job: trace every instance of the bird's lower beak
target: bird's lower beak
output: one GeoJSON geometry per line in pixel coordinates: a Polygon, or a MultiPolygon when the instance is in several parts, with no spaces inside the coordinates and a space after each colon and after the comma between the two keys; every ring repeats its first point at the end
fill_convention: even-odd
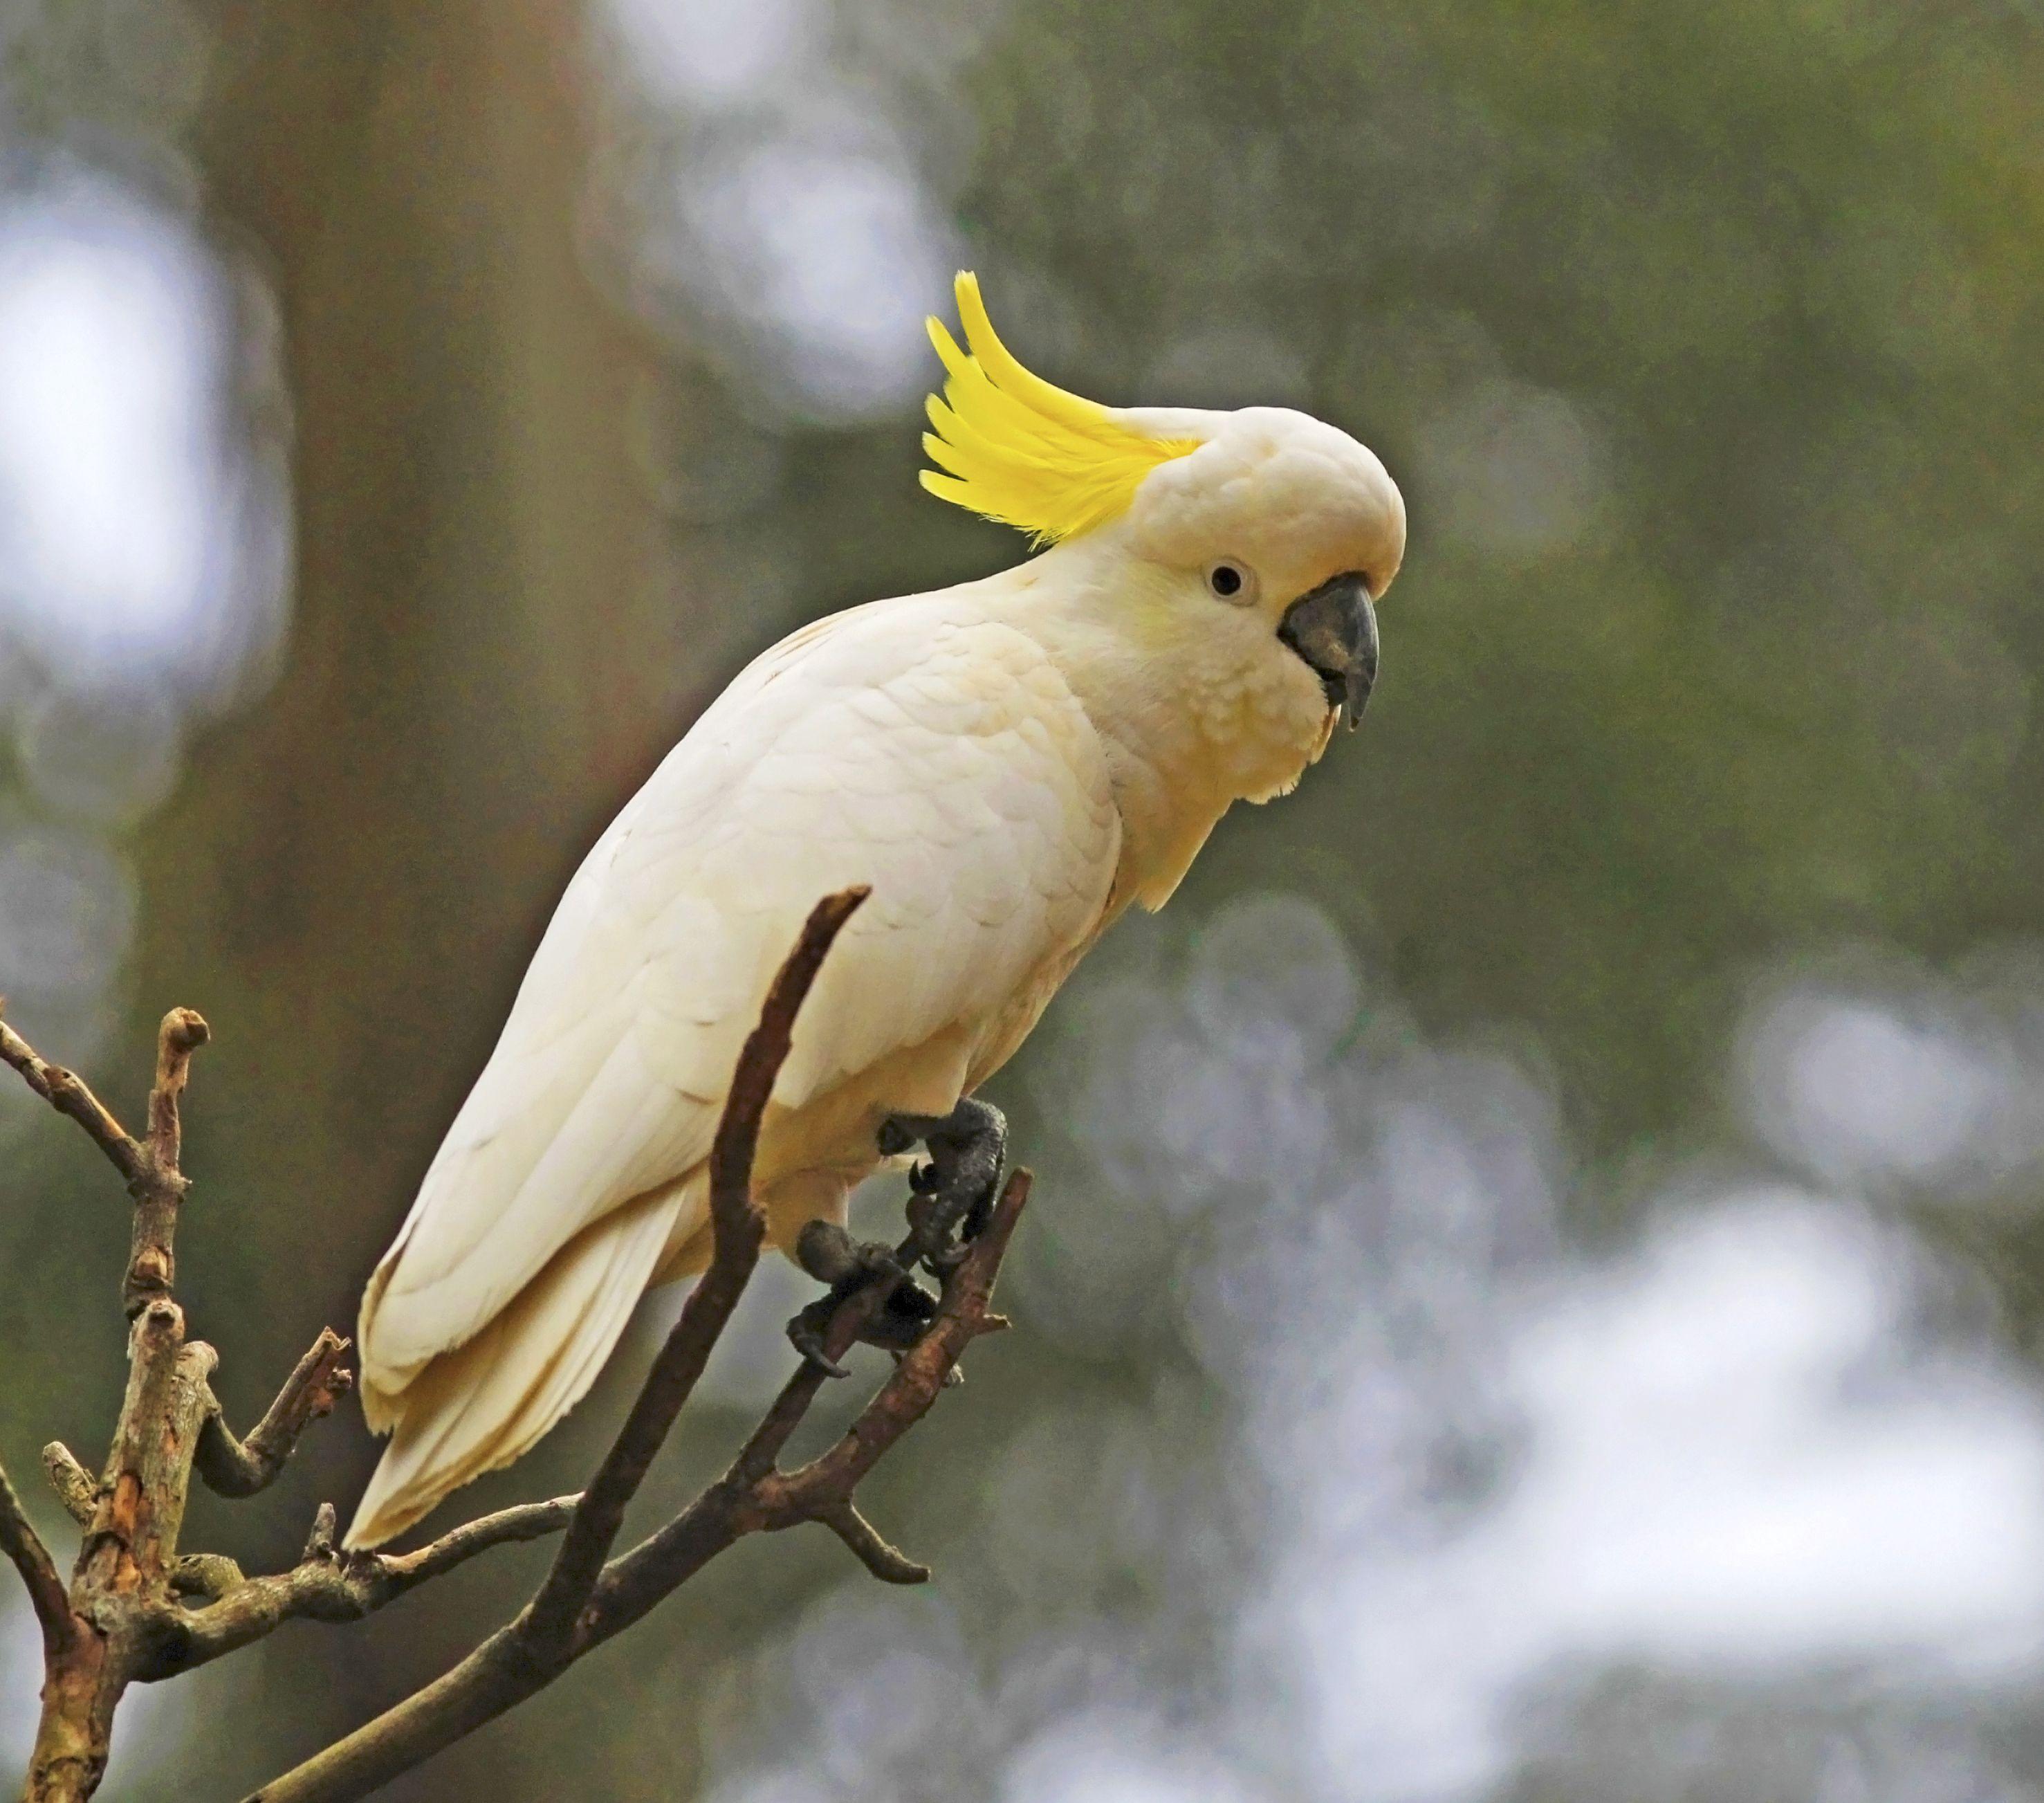
{"type": "Polygon", "coordinates": [[[1379,650],[1377,624],[1368,586],[1360,573],[1339,574],[1290,605],[1281,621],[1277,636],[1318,675],[1330,707],[1343,707],[1350,729],[1356,726],[1377,676],[1379,650]]]}

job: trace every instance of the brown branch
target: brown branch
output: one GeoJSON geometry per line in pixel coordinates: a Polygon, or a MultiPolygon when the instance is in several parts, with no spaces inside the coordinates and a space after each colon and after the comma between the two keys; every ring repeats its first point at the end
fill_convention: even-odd
{"type": "Polygon", "coordinates": [[[24,1796],[36,1803],[81,1803],[93,1794],[105,1772],[115,1711],[136,1670],[136,1651],[165,1604],[189,1487],[192,1457],[210,1397],[206,1382],[217,1360],[209,1345],[184,1340],[184,1319],[175,1303],[160,1298],[148,1304],[130,1325],[129,1381],[111,1451],[75,1570],[68,1605],[79,1628],[64,1643],[46,1650],[43,1705],[24,1796]]]}
{"type": "Polygon", "coordinates": [[[142,1144],[129,1136],[81,1078],[67,1069],[46,1061],[0,1019],[0,1059],[16,1069],[34,1093],[81,1126],[121,1172],[124,1182],[133,1182],[143,1173],[145,1155],[142,1144]]]}
{"type": "Polygon", "coordinates": [[[40,1628],[46,1657],[59,1657],[75,1636],[78,1628],[65,1587],[48,1548],[27,1517],[19,1497],[3,1469],[0,1470],[0,1551],[5,1552],[21,1577],[40,1628]]]}
{"type": "Polygon", "coordinates": [[[887,1541],[849,1499],[841,1504],[820,1509],[815,1518],[829,1527],[878,1579],[897,1585],[915,1585],[927,1582],[932,1574],[929,1568],[912,1560],[887,1541]]]}
{"type": "Polygon", "coordinates": [[[167,1013],[159,1025],[157,1066],[148,1106],[148,1157],[159,1169],[175,1171],[179,1167],[182,1145],[181,1098],[187,1082],[190,1055],[210,1039],[210,1028],[197,1011],[178,1007],[167,1013]]]}
{"type": "Polygon", "coordinates": [[[151,1625],[147,1652],[135,1674],[139,1680],[159,1680],[213,1661],[259,1640],[289,1620],[305,1619],[336,1624],[360,1620],[421,1586],[498,1547],[543,1538],[561,1532],[571,1520],[580,1497],[574,1495],[509,1508],[464,1524],[422,1548],[405,1555],[335,1551],[330,1507],[325,1505],[303,1560],[287,1572],[220,1584],[212,1571],[194,1573],[217,1584],[216,1599],[204,1609],[164,1610],[151,1625]]]}
{"type": "Polygon", "coordinates": [[[837,936],[870,893],[859,886],[818,902],[772,983],[758,1022],[743,1045],[715,1136],[710,1160],[710,1206],[714,1247],[710,1265],[689,1296],[605,1459],[591,1483],[551,1571],[528,1611],[527,1634],[536,1647],[564,1649],[620,1529],[625,1511],[694,1388],[756,1266],[765,1226],[751,1195],[751,1171],[760,1127],[776,1079],[790,1049],[795,1020],[837,936]]]}
{"type": "Polygon", "coordinates": [[[0,1023],[0,1055],[44,1100],[79,1124],[119,1171],[134,1204],[130,1254],[121,1287],[131,1321],[129,1379],[103,1482],[95,1486],[60,1447],[45,1456],[54,1484],[74,1515],[89,1512],[83,1547],[65,1609],[70,1627],[52,1638],[46,1608],[44,1702],[25,1794],[51,1803],[90,1797],[103,1775],[115,1710],[131,1675],[129,1646],[168,1588],[199,1430],[212,1400],[206,1382],[216,1360],[209,1347],[185,1344],[183,1317],[170,1297],[175,1270],[173,1244],[179,1206],[188,1186],[179,1169],[179,1103],[193,1051],[208,1037],[205,1022],[190,1010],[175,1009],[163,1021],[145,1140],[135,1140],[75,1074],[44,1060],[17,1035],[0,1023]]]}
{"type": "Polygon", "coordinates": [[[209,1382],[218,1356],[206,1342],[185,1340],[183,1313],[174,1302],[159,1300],[149,1304],[130,1328],[130,1376],[115,1440],[81,1560],[81,1578],[94,1581],[110,1594],[133,1595],[159,1576],[175,1555],[200,1429],[213,1404],[209,1382]]]}
{"type": "Polygon", "coordinates": [[[177,1008],[167,1013],[159,1026],[156,1078],[148,1101],[148,1133],[143,1148],[142,1168],[129,1183],[135,1203],[130,1257],[123,1285],[124,1302],[132,1317],[159,1297],[169,1297],[175,1282],[174,1241],[180,1204],[190,1185],[179,1167],[181,1149],[180,1102],[193,1052],[211,1037],[206,1022],[192,1009],[177,1008]]]}
{"type": "Polygon", "coordinates": [[[42,1459],[45,1475],[67,1512],[80,1528],[89,1526],[98,1506],[99,1486],[62,1442],[51,1442],[43,1448],[42,1459]]]}
{"type": "MultiPolygon", "coordinates": [[[[209,1036],[198,1015],[179,1009],[163,1021],[145,1139],[132,1139],[77,1078],[45,1062],[0,1024],[0,1057],[98,1143],[128,1182],[136,1217],[124,1294],[131,1317],[129,1380],[105,1472],[95,1480],[60,1444],[44,1449],[45,1470],[85,1537],[69,1592],[0,1473],[0,1543],[28,1581],[46,1637],[44,1709],[25,1794],[37,1803],[85,1803],[102,1778],[114,1713],[127,1685],[178,1674],[248,1646],[289,1620],[355,1621],[494,1547],[565,1532],[561,1547],[530,1605],[450,1672],[258,1794],[276,1803],[336,1803],[363,1796],[544,1687],[577,1660],[647,1613],[715,1555],[745,1536],[819,1521],[883,1582],[920,1583],[929,1572],[890,1544],[858,1509],[855,1491],[867,1472],[932,1405],[971,1340],[1004,1324],[988,1309],[994,1280],[1029,1189],[1026,1172],[1011,1177],[986,1227],[947,1280],[931,1323],[836,1445],[792,1473],[777,1460],[822,1386],[821,1372],[806,1362],[789,1381],[728,1470],[678,1517],[620,1555],[613,1552],[627,1513],[758,1264],[765,1225],[750,1192],[758,1138],[801,1009],[832,944],[867,894],[858,888],[820,902],[777,976],[736,1068],[710,1156],[711,1263],[670,1332],[588,1492],[489,1515],[408,1555],[338,1551],[333,1509],[321,1506],[298,1564],[283,1573],[248,1578],[232,1559],[177,1547],[193,1475],[227,1496],[252,1496],[272,1484],[305,1429],[352,1387],[341,1336],[325,1330],[244,1442],[228,1429],[210,1383],[217,1357],[204,1342],[186,1340],[183,1314],[171,1297],[175,1229],[187,1182],[180,1169],[181,1102],[192,1054],[209,1036]]],[[[884,1302],[893,1279],[881,1275],[834,1309],[821,1339],[829,1357],[841,1357],[884,1302]]]]}
{"type": "Polygon", "coordinates": [[[318,1507],[302,1557],[308,1560],[331,1555],[335,1550],[338,1530],[337,1513],[331,1502],[322,1502],[318,1507]]]}
{"type": "Polygon", "coordinates": [[[327,1415],[353,1388],[353,1378],[342,1362],[351,1342],[328,1328],[323,1328],[313,1346],[302,1355],[274,1401],[245,1441],[237,1439],[227,1427],[216,1400],[202,1428],[195,1462],[199,1477],[217,1494],[235,1499],[252,1497],[267,1488],[281,1472],[309,1424],[327,1415]]]}
{"type": "Polygon", "coordinates": [[[148,1102],[147,1136],[139,1141],[129,1134],[77,1074],[44,1059],[0,1020],[0,1060],[14,1067],[34,1092],[81,1126],[119,1171],[136,1205],[130,1256],[123,1284],[124,1300],[131,1318],[155,1298],[169,1297],[175,1276],[173,1247],[178,1207],[189,1185],[179,1167],[181,1144],[179,1104],[193,1052],[211,1036],[206,1022],[194,1010],[179,1008],[167,1013],[159,1027],[156,1078],[148,1102]]]}
{"type": "MultiPolygon", "coordinates": [[[[603,1568],[566,1644],[535,1638],[532,1608],[497,1632],[451,1670],[249,1797],[246,1803],[355,1803],[544,1689],[576,1660],[641,1619],[719,1554],[744,1536],[818,1520],[830,1526],[876,1575],[892,1582],[920,1582],[928,1574],[886,1542],[857,1513],[852,1496],[859,1479],[932,1406],[960,1352],[997,1321],[988,1311],[995,1277],[1030,1190],[1027,1172],[1011,1174],[988,1224],[947,1286],[936,1319],[842,1440],[820,1459],[793,1473],[749,1473],[740,1463],[700,1494],[680,1516],[603,1568]]],[[[816,1391],[808,1366],[783,1391],[746,1450],[754,1455],[769,1426],[783,1440],[816,1391]]],[[[863,1296],[853,1296],[836,1310],[824,1343],[840,1353],[849,1345],[863,1296]]]]}

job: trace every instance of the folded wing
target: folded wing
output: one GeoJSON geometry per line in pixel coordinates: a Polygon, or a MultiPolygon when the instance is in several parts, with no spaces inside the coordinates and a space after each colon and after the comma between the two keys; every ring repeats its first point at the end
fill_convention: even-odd
{"type": "Polygon", "coordinates": [[[398,1429],[352,1537],[363,1544],[387,1538],[460,1482],[521,1453],[586,1390],[670,1241],[690,1231],[704,1203],[700,1174],[737,1053],[774,971],[819,896],[857,882],[873,887],[811,993],[774,1099],[795,1111],[900,1051],[997,1017],[1044,965],[1081,943],[1098,919],[1112,881],[1120,836],[1101,749],[1082,710],[1033,642],[935,597],[855,610],[807,629],[758,660],[705,714],[601,839],[567,890],[524,982],[498,1044],[430,1167],[414,1206],[366,1292],[360,1322],[364,1403],[372,1427],[398,1429]]]}

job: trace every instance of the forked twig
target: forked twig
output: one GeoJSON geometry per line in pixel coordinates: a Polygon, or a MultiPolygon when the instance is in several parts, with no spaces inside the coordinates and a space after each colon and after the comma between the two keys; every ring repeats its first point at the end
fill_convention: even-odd
{"type": "Polygon", "coordinates": [[[271,1405],[245,1440],[238,1440],[227,1427],[216,1401],[202,1428],[195,1462],[200,1477],[214,1493],[235,1499],[254,1496],[267,1488],[282,1471],[307,1427],[327,1415],[353,1388],[353,1376],[342,1362],[351,1343],[329,1328],[322,1328],[314,1344],[300,1359],[271,1405]]]}

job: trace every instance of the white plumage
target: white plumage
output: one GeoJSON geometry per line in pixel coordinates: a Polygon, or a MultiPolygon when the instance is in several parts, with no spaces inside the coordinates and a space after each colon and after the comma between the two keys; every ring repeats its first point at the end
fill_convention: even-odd
{"type": "MultiPolygon", "coordinates": [[[[737,1052],[777,967],[820,895],[860,882],[874,892],[842,936],[810,998],[762,1141],[761,1178],[821,1171],[839,1194],[874,1167],[878,1121],[894,1109],[947,1109],[1042,967],[1068,960],[1102,914],[1116,867],[1119,826],[1101,748],[1071,694],[1031,640],[935,599],[839,615],[763,656],[709,709],[591,851],[549,926],[490,1063],[454,1124],[363,1305],[363,1395],[371,1426],[398,1430],[359,1512],[352,1539],[371,1544],[399,1531],[449,1486],[516,1456],[585,1392],[662,1261],[679,1261],[707,1218],[702,1167],[737,1052]],[[859,1078],[888,1066],[888,1093],[863,1098],[859,1078]]],[[[813,1182],[801,1197],[802,1220],[832,1213],[813,1182]]]]}
{"type": "Polygon", "coordinates": [[[1159,904],[1230,802],[1281,790],[1324,744],[1331,717],[1320,680],[1273,632],[1284,599],[1370,558],[1380,590],[1403,549],[1403,510],[1376,459],[1343,435],[1298,414],[1168,415],[1200,448],[1148,473],[1123,515],[988,581],[854,609],[806,627],[758,659],[702,717],[595,845],[563,896],[487,1065],[451,1127],[361,1305],[362,1394],[371,1426],[395,1432],[348,1535],[351,1546],[376,1545],[417,1520],[453,1488],[521,1455],[586,1393],[650,1282],[698,1271],[707,1259],[705,1158],[736,1056],[774,971],[819,897],[858,882],[873,890],[829,956],[802,1014],[763,1129],[755,1180],[773,1242],[785,1247],[810,1218],[841,1218],[847,1191],[877,1166],[878,1125],[893,1112],[943,1114],[1013,1051],[1085,948],[1131,898],[1159,904]],[[1224,605],[1202,586],[1215,556],[1247,559],[1266,592],[1254,605],[1224,605]],[[1208,544],[1188,479],[1216,485],[1208,544]]]}

